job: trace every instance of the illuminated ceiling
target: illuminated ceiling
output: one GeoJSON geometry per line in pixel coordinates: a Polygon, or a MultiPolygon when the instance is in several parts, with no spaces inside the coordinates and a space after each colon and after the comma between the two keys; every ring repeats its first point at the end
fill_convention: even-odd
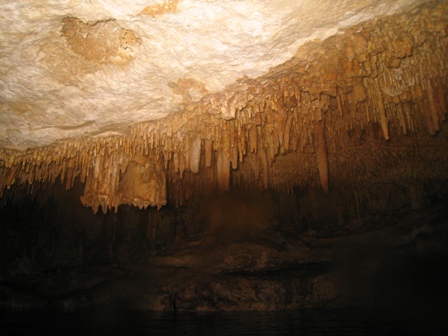
{"type": "Polygon", "coordinates": [[[183,111],[186,105],[218,92],[228,95],[236,80],[245,76],[255,78],[266,73],[271,68],[287,61],[296,53],[298,47],[309,40],[324,38],[337,33],[343,28],[380,16],[395,13],[425,1],[419,0],[347,0],[343,1],[319,0],[213,1],[209,0],[125,1],[120,0],[96,1],[73,0],[69,1],[28,1],[4,0],[0,17],[0,148],[23,149],[48,145],[63,139],[115,134],[124,132],[133,124],[159,118],[183,111]]]}

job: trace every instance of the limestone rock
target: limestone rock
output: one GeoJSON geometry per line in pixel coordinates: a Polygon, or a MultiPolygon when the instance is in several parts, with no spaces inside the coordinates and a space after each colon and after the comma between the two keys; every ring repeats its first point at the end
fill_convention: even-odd
{"type": "Polygon", "coordinates": [[[183,78],[192,78],[202,85],[192,97],[197,101],[207,92],[218,92],[245,75],[254,78],[265,73],[272,67],[287,61],[306,40],[324,38],[335,33],[340,29],[368,19],[374,16],[398,12],[423,0],[406,1],[386,1],[358,0],[335,4],[331,2],[332,12],[320,10],[328,6],[329,1],[226,1],[222,2],[190,0],[117,1],[113,0],[96,2],[72,1],[28,1],[24,3],[8,0],[2,3],[3,14],[0,18],[0,47],[1,63],[0,94],[2,117],[0,125],[0,148],[24,149],[49,145],[63,139],[91,136],[111,131],[120,132],[130,125],[163,117],[182,110],[181,101],[175,92],[171,92],[169,85],[183,78]]]}

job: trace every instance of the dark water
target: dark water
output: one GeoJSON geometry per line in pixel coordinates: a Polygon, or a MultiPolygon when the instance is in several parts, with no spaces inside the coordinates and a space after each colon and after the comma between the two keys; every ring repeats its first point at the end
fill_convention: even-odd
{"type": "Polygon", "coordinates": [[[437,318],[431,318],[424,312],[420,313],[406,314],[382,310],[362,309],[340,309],[338,310],[317,310],[265,312],[211,313],[175,313],[124,312],[101,310],[70,313],[43,311],[21,312],[1,312],[0,323],[0,335],[185,335],[448,335],[448,330],[444,325],[444,315],[437,318]]]}

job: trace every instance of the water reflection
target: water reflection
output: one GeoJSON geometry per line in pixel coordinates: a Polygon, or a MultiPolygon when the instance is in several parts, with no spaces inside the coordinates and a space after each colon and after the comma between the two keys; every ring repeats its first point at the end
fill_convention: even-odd
{"type": "Polygon", "coordinates": [[[45,311],[23,312],[2,312],[0,320],[1,335],[35,335],[39,334],[54,335],[210,335],[347,335],[431,335],[442,334],[445,330],[442,325],[442,321],[438,321],[420,316],[382,310],[362,309],[353,310],[349,309],[334,309],[330,310],[313,310],[270,312],[203,313],[162,313],[101,310],[67,313],[60,313],[45,311]]]}

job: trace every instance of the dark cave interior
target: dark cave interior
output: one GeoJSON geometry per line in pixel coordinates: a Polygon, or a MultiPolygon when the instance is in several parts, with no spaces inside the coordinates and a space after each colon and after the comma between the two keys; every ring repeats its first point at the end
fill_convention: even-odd
{"type": "Polygon", "coordinates": [[[436,316],[444,311],[447,298],[448,216],[446,186],[432,182],[423,186],[425,202],[416,203],[405,189],[401,188],[401,199],[380,213],[350,214],[347,208],[342,216],[335,216],[337,206],[321,191],[295,189],[288,195],[272,191],[232,191],[210,195],[204,203],[195,207],[172,207],[140,209],[127,205],[120,206],[117,212],[94,213],[81,204],[82,184],[77,182],[73,189],[65,190],[60,182],[38,193],[36,198],[23,197],[20,203],[7,203],[1,209],[1,303],[3,308],[16,309],[46,308],[72,310],[111,305],[141,310],[170,311],[208,311],[275,310],[323,307],[378,306],[401,310],[406,309],[436,316]],[[320,195],[322,204],[316,204],[323,220],[314,222],[307,198],[320,195]]]}

